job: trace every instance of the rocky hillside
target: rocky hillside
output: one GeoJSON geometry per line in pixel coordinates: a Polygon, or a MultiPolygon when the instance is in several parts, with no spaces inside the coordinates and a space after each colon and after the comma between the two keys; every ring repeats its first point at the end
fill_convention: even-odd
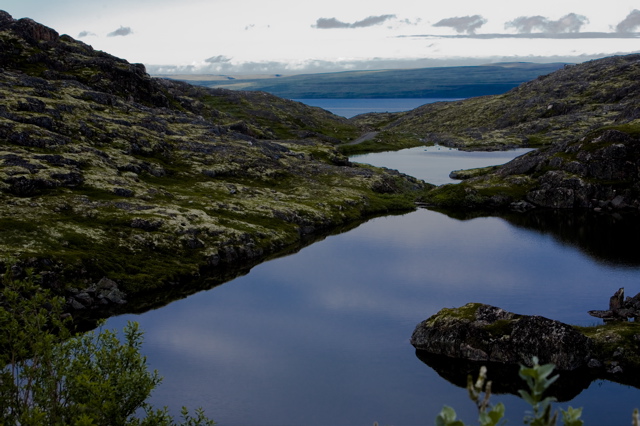
{"type": "MultiPolygon", "coordinates": [[[[328,112],[258,92],[235,92],[194,87],[180,82],[150,78],[143,65],[128,63],[28,19],[15,20],[5,12],[0,12],[0,237],[0,258],[36,268],[43,285],[61,292],[70,285],[82,291],[106,276],[127,294],[134,295],[197,275],[202,267],[209,268],[263,258],[311,234],[372,215],[396,209],[410,209],[425,187],[421,181],[393,172],[351,164],[333,146],[358,136],[358,129],[347,121],[328,112]]],[[[89,307],[99,302],[81,293],[74,301],[89,307]]]]}
{"type": "MultiPolygon", "coordinates": [[[[475,98],[457,102],[426,105],[391,120],[388,115],[380,118],[387,123],[380,137],[419,138],[423,141],[471,149],[492,149],[516,146],[537,146],[541,148],[501,167],[454,174],[467,180],[459,186],[443,186],[431,192],[428,198],[429,204],[449,208],[511,208],[521,210],[536,207],[561,208],[589,208],[599,210],[627,208],[640,209],[640,54],[602,59],[568,67],[525,84],[503,95],[475,98]]],[[[372,115],[359,119],[371,122],[372,115]]]]}
{"type": "Polygon", "coordinates": [[[446,185],[431,191],[428,198],[430,204],[450,208],[479,208],[527,210],[538,207],[568,209],[575,208],[605,211],[627,209],[640,210],[640,122],[617,126],[608,126],[588,133],[571,142],[560,142],[517,158],[503,166],[479,171],[478,175],[469,179],[458,185],[446,185]]]}
{"type": "Polygon", "coordinates": [[[631,122],[640,118],[640,55],[629,55],[602,59],[569,66],[526,83],[502,95],[471,98],[464,101],[428,104],[407,113],[400,114],[389,124],[389,117],[381,117],[386,125],[381,129],[392,135],[419,138],[426,142],[439,143],[448,146],[482,148],[490,147],[497,148],[513,146],[536,146],[573,140],[578,133],[583,135],[604,126],[631,122]]]}

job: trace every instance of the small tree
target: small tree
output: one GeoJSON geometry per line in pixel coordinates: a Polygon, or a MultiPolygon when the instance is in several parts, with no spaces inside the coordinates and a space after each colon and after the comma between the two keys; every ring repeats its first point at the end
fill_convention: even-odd
{"type": "MultiPolygon", "coordinates": [[[[9,267],[3,278],[0,293],[0,424],[11,425],[172,425],[176,424],[165,408],[157,411],[146,402],[151,393],[162,381],[157,371],[149,372],[146,357],[141,355],[142,334],[137,323],[131,322],[125,327],[123,342],[114,331],[91,332],[72,337],[63,313],[64,300],[40,288],[30,276],[25,280],[14,280],[9,267]]],[[[214,425],[213,421],[206,418],[202,410],[198,410],[193,418],[183,406],[182,415],[184,425],[214,425]]]]}

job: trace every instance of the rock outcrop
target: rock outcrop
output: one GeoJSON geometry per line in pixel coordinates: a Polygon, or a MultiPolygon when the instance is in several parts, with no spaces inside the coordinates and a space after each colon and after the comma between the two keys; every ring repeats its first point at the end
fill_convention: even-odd
{"type": "Polygon", "coordinates": [[[428,198],[431,204],[452,208],[479,208],[525,210],[533,208],[574,209],[591,209],[597,211],[640,210],[640,139],[637,132],[640,125],[636,124],[595,130],[571,142],[560,142],[523,155],[502,166],[462,182],[459,187],[445,186],[434,189],[428,198]]]}
{"type": "Polygon", "coordinates": [[[624,288],[621,288],[610,298],[608,310],[592,310],[588,312],[591,316],[603,319],[605,323],[611,321],[625,321],[632,319],[636,322],[640,322],[640,293],[639,293],[632,297],[625,297],[624,288]]]}
{"type": "Polygon", "coordinates": [[[511,364],[530,364],[532,357],[536,356],[543,363],[554,363],[559,370],[572,370],[587,366],[592,356],[593,344],[590,339],[566,324],[539,316],[528,316],[515,314],[493,306],[472,303],[457,309],[443,309],[437,314],[419,324],[411,336],[411,343],[416,349],[453,358],[511,364]]]}

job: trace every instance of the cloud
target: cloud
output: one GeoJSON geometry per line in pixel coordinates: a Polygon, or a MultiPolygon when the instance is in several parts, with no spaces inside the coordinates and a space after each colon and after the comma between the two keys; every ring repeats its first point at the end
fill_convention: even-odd
{"type": "Polygon", "coordinates": [[[566,40],[571,39],[632,39],[640,38],[638,33],[632,32],[621,33],[611,32],[578,32],[568,33],[521,33],[517,34],[505,33],[462,34],[454,35],[418,34],[396,36],[399,38],[416,38],[439,39],[481,39],[485,40],[498,39],[560,39],[566,40]]]}
{"type": "Polygon", "coordinates": [[[473,34],[479,28],[488,21],[479,15],[472,15],[474,16],[456,17],[443,19],[432,26],[436,27],[450,27],[456,30],[456,32],[461,33],[465,32],[469,34],[473,34]]]}
{"type": "Polygon", "coordinates": [[[207,59],[205,59],[205,62],[213,64],[227,63],[231,61],[232,58],[230,58],[224,55],[216,55],[218,56],[211,57],[207,59]]]}
{"type": "Polygon", "coordinates": [[[360,21],[357,21],[353,23],[347,23],[340,21],[335,18],[320,18],[316,21],[316,25],[312,25],[312,27],[320,29],[352,28],[359,28],[368,27],[381,24],[388,20],[396,17],[396,15],[391,15],[387,14],[387,15],[374,16],[370,16],[360,21]]]}
{"type": "Polygon", "coordinates": [[[97,36],[96,34],[88,31],[81,31],[78,36],[78,38],[83,38],[91,36],[97,36]]]}
{"type": "Polygon", "coordinates": [[[616,26],[616,32],[625,33],[632,32],[636,30],[640,27],[640,10],[634,9],[627,17],[616,26]]]}
{"type": "Polygon", "coordinates": [[[582,26],[590,21],[584,16],[570,13],[555,21],[542,16],[522,16],[517,18],[512,21],[505,23],[505,28],[513,28],[519,33],[529,34],[536,31],[548,34],[579,32],[582,26]]]}
{"type": "Polygon", "coordinates": [[[107,37],[126,36],[127,36],[134,33],[130,27],[123,27],[121,26],[120,28],[108,34],[107,33],[107,37]]]}

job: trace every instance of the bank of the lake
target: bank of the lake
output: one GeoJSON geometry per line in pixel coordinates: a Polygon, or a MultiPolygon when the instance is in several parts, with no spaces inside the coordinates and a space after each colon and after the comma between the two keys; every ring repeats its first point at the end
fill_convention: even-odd
{"type": "MultiPolygon", "coordinates": [[[[595,322],[586,311],[603,307],[613,288],[626,287],[629,293],[639,292],[640,260],[636,254],[619,252],[616,248],[640,238],[640,232],[627,221],[603,221],[601,216],[568,214],[514,214],[504,218],[464,216],[454,218],[437,212],[421,209],[412,213],[376,218],[348,232],[326,238],[292,255],[255,266],[248,274],[220,286],[140,315],[128,315],[110,319],[106,326],[120,328],[127,320],[137,320],[148,334],[144,349],[152,366],[162,372],[166,379],[152,401],[178,411],[179,405],[203,406],[212,418],[226,425],[305,424],[310,425],[387,424],[406,425],[431,424],[443,405],[452,405],[467,422],[475,421],[475,409],[463,389],[446,380],[417,357],[408,340],[416,324],[445,307],[461,306],[471,301],[497,305],[517,313],[541,315],[573,324],[591,325],[595,322]]],[[[640,393],[638,389],[598,380],[564,406],[584,406],[587,424],[627,425],[640,393]]],[[[494,402],[503,401],[507,406],[509,423],[520,423],[526,406],[516,395],[494,395],[494,402]]],[[[424,170],[435,170],[425,161],[424,170]]]]}

